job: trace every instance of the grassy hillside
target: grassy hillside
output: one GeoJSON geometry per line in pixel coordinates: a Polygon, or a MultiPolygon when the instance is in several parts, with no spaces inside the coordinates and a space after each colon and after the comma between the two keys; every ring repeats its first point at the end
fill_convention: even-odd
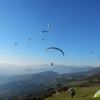
{"type": "MultiPolygon", "coordinates": [[[[71,76],[71,74],[69,75],[70,74],[58,75],[57,77],[50,77],[52,76],[51,73],[42,73],[42,79],[43,79],[42,81],[34,82],[32,81],[34,80],[27,80],[21,81],[17,81],[2,85],[0,85],[0,98],[2,98],[4,100],[10,100],[17,96],[19,98],[26,98],[28,99],[32,97],[37,97],[37,98],[42,96],[45,95],[47,95],[43,97],[49,97],[49,92],[52,92],[53,90],[57,90],[56,91],[60,89],[64,89],[61,87],[64,86],[67,88],[72,87],[77,87],[76,92],[76,94],[83,93],[83,94],[83,96],[79,95],[77,95],[74,97],[78,97],[77,96],[80,98],[80,97],[84,99],[85,100],[87,100],[85,97],[88,97],[92,99],[88,99],[88,100],[92,100],[93,94],[98,90],[95,90],[96,88],[99,89],[100,87],[96,87],[100,85],[100,74],[94,74],[90,76],[91,75],[80,75],[80,73],[76,74],[76,76],[72,74],[71,76]],[[85,87],[89,87],[87,88],[93,91],[93,93],[92,94],[88,94],[87,96],[87,91],[85,88],[85,87]],[[48,76],[49,77],[48,79],[46,78],[48,76]],[[85,92],[86,92],[86,94],[84,94],[85,92]],[[46,77],[44,77],[45,75],[46,77]],[[81,90],[82,88],[82,92],[81,90]]],[[[65,98],[65,99],[70,100],[70,92],[67,91],[66,93],[62,93],[60,96],[64,97],[64,96],[61,96],[64,95],[65,95],[65,98]]],[[[38,80],[39,78],[40,80],[41,74],[41,73],[36,75],[38,80]]],[[[54,73],[52,74],[55,76],[54,73]]],[[[91,92],[92,91],[88,92],[91,93],[91,92]]],[[[51,100],[53,99],[54,100],[53,97],[51,100]]],[[[73,99],[77,100],[75,98],[73,99]]],[[[59,99],[54,99],[57,100],[59,99]]]]}
{"type": "Polygon", "coordinates": [[[62,94],[55,95],[52,97],[45,99],[48,100],[100,100],[100,98],[93,98],[94,95],[96,91],[100,89],[100,86],[94,86],[90,87],[80,87],[75,89],[76,94],[73,99],[71,99],[70,94],[70,92],[68,91],[60,93],[62,94]]]}

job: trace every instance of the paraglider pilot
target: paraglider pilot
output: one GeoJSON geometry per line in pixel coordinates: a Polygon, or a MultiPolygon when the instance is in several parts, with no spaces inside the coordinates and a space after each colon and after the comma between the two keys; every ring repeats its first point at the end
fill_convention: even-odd
{"type": "Polygon", "coordinates": [[[75,90],[74,92],[73,88],[70,89],[71,97],[72,99],[75,94],[75,90]]]}

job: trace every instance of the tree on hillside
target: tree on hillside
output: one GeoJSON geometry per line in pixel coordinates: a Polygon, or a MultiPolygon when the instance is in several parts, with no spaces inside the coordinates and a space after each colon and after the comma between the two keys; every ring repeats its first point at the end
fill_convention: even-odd
{"type": "MultiPolygon", "coordinates": [[[[18,100],[18,97],[16,97],[12,100],[18,100]]],[[[1,100],[1,99],[0,98],[0,100],[1,100]]]]}
{"type": "Polygon", "coordinates": [[[62,85],[59,89],[58,87],[58,92],[63,92],[68,91],[69,88],[65,86],[62,85]]]}

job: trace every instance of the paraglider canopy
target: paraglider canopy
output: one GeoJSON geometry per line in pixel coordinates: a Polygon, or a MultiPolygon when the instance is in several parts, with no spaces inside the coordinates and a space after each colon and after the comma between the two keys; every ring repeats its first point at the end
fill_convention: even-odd
{"type": "Polygon", "coordinates": [[[61,53],[62,51],[62,53],[64,57],[64,53],[61,49],[54,47],[48,47],[50,48],[46,48],[45,51],[50,50],[48,49],[52,49],[59,50],[61,53]]]}
{"type": "Polygon", "coordinates": [[[50,28],[50,24],[48,24],[48,31],[50,28]]]}
{"type": "Polygon", "coordinates": [[[95,58],[100,58],[100,56],[98,56],[95,58]]]}
{"type": "Polygon", "coordinates": [[[45,30],[42,30],[44,31],[40,31],[43,32],[49,32],[45,30]]]}
{"type": "Polygon", "coordinates": [[[95,94],[93,98],[95,98],[100,97],[100,90],[98,90],[95,94]]]}
{"type": "Polygon", "coordinates": [[[38,34],[47,33],[49,32],[45,30],[44,30],[42,31],[38,34]]]}

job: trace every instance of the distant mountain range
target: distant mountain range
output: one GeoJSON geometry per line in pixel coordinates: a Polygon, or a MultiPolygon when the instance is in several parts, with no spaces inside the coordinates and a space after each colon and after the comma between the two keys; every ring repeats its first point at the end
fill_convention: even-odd
{"type": "Polygon", "coordinates": [[[46,71],[53,71],[59,73],[59,74],[68,73],[80,72],[87,71],[93,68],[94,67],[88,66],[78,66],[72,65],[74,66],[62,65],[58,65],[54,64],[53,66],[47,64],[37,65],[32,66],[34,65],[26,66],[19,66],[11,64],[0,64],[0,75],[6,76],[17,75],[32,74],[33,74],[46,71]]]}
{"type": "Polygon", "coordinates": [[[19,89],[22,87],[25,85],[26,86],[34,83],[35,84],[36,84],[47,79],[53,78],[59,75],[58,73],[50,71],[45,71],[47,72],[36,73],[38,74],[26,75],[19,75],[9,76],[7,80],[7,77],[5,81],[8,81],[8,83],[3,85],[0,85],[0,92],[4,93],[3,92],[6,88],[8,91],[12,90],[13,87],[15,91],[15,88],[17,89],[19,88],[16,88],[17,87],[15,86],[20,87],[19,89]]]}
{"type": "Polygon", "coordinates": [[[21,81],[25,81],[23,82],[28,81],[34,82],[41,81],[42,81],[46,79],[54,77],[59,75],[59,73],[51,71],[44,71],[46,72],[42,72],[34,74],[20,75],[6,76],[0,76],[0,84],[5,84],[11,82],[9,83],[14,82],[16,82],[19,81],[17,82],[21,81]]]}
{"type": "Polygon", "coordinates": [[[91,70],[83,71],[79,72],[69,73],[62,74],[63,78],[65,75],[65,77],[67,76],[71,77],[69,76],[76,76],[74,77],[78,76],[82,76],[80,77],[85,76],[90,76],[91,75],[100,73],[100,65],[99,67],[95,67],[90,69],[91,70]]]}
{"type": "Polygon", "coordinates": [[[100,73],[100,66],[98,67],[96,67],[91,69],[86,72],[89,73],[92,74],[90,73],[95,74],[100,73]]]}

